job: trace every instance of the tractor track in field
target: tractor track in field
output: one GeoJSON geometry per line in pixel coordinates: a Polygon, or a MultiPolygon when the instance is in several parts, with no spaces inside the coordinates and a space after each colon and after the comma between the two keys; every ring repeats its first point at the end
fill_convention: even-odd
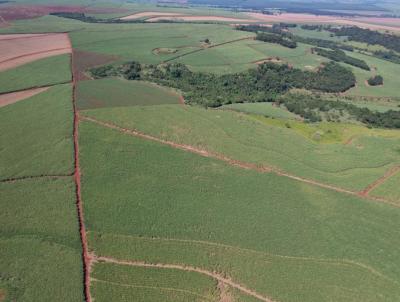
{"type": "Polygon", "coordinates": [[[77,212],[79,228],[82,250],[83,272],[84,292],[85,302],[92,302],[90,291],[90,276],[91,258],[88,251],[88,243],[86,235],[86,226],[85,228],[83,209],[81,193],[81,176],[79,160],[79,139],[78,135],[79,117],[76,101],[76,77],[74,69],[74,59],[73,52],[72,43],[69,36],[68,36],[70,51],[70,64],[72,79],[72,94],[73,116],[73,130],[74,152],[74,176],[76,191],[75,190],[77,212]]]}
{"type": "MultiPolygon", "coordinates": [[[[85,116],[79,117],[83,120],[97,124],[101,126],[115,130],[129,135],[153,141],[167,145],[174,148],[193,153],[206,157],[212,158],[223,161],[231,165],[248,170],[253,170],[262,173],[274,173],[277,175],[282,176],[301,182],[327,189],[341,193],[343,193],[372,201],[383,203],[396,207],[400,207],[400,205],[393,201],[378,197],[370,196],[364,193],[364,191],[354,191],[328,184],[323,183],[310,179],[294,175],[290,173],[281,170],[275,167],[263,165],[257,165],[252,163],[244,162],[230,158],[222,154],[212,152],[189,145],[181,144],[166,140],[146,134],[136,130],[121,127],[112,123],[101,121],[91,117],[85,116]]],[[[385,179],[389,177],[387,175],[385,179]]]]}
{"type": "MultiPolygon", "coordinates": [[[[93,254],[91,256],[93,262],[102,262],[129,266],[150,268],[173,269],[191,272],[195,272],[204,275],[208,276],[224,284],[236,289],[249,296],[251,296],[261,301],[268,302],[275,302],[271,298],[263,296],[255,291],[235,282],[229,278],[225,277],[220,274],[216,272],[206,270],[201,268],[190,266],[174,264],[148,263],[139,261],[135,261],[119,260],[114,258],[108,257],[97,256],[93,254]]],[[[226,302],[228,300],[221,300],[226,302]]]]}
{"type": "Polygon", "coordinates": [[[1,178],[0,183],[12,183],[20,181],[38,179],[55,179],[68,178],[73,176],[74,175],[72,172],[71,174],[67,174],[51,175],[52,174],[34,175],[17,177],[2,179],[1,178]]]}
{"type": "Polygon", "coordinates": [[[373,190],[375,189],[382,184],[391,177],[398,173],[400,170],[400,165],[393,167],[387,171],[386,171],[384,175],[376,180],[365,188],[364,190],[359,193],[364,196],[369,196],[369,193],[373,190]]]}
{"type": "Polygon", "coordinates": [[[197,49],[194,50],[177,56],[162,61],[162,63],[166,63],[195,53],[209,49],[232,43],[233,43],[244,40],[251,40],[255,38],[251,36],[252,37],[246,37],[228,41],[220,43],[197,49]]]}

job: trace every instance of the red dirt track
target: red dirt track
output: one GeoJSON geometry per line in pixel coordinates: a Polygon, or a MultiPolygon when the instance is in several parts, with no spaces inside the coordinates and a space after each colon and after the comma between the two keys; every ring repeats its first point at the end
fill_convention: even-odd
{"type": "MultiPolygon", "coordinates": [[[[79,160],[79,140],[78,135],[79,117],[77,109],[76,100],[76,79],[73,66],[74,61],[73,52],[71,52],[71,60],[70,64],[71,68],[73,89],[72,98],[74,116],[73,119],[73,130],[74,152],[74,177],[76,189],[76,202],[79,226],[81,242],[82,244],[82,253],[84,280],[84,294],[86,302],[91,302],[92,300],[90,292],[90,276],[91,258],[88,252],[88,244],[86,234],[86,230],[84,222],[83,207],[82,203],[81,190],[81,176],[79,160]]],[[[72,49],[72,43],[67,35],[70,48],[72,49]]]]}
{"type": "Polygon", "coordinates": [[[0,35],[0,72],[9,69],[43,58],[72,52],[71,51],[68,34],[64,33],[55,34],[40,34],[0,35]]]}
{"type": "Polygon", "coordinates": [[[132,261],[118,260],[113,258],[107,257],[98,257],[93,255],[93,260],[102,262],[111,263],[122,265],[132,266],[139,267],[171,269],[180,270],[199,273],[210,277],[214,279],[240,291],[247,295],[251,296],[261,301],[268,302],[273,302],[273,300],[258,293],[253,290],[249,289],[244,286],[233,281],[229,278],[223,276],[215,272],[210,271],[200,268],[185,265],[171,264],[154,264],[136,261],[132,261]]]}

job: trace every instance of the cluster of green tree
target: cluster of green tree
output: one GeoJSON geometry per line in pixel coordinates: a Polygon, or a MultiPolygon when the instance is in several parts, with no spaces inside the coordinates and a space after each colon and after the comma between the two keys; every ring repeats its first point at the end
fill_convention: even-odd
{"type": "Polygon", "coordinates": [[[112,19],[102,19],[89,16],[88,16],[83,13],[63,12],[55,12],[49,14],[52,15],[59,17],[77,20],[88,23],[144,23],[144,21],[139,19],[130,20],[112,19]]]}
{"type": "Polygon", "coordinates": [[[321,31],[325,28],[324,27],[323,25],[315,25],[303,24],[305,25],[301,25],[301,29],[308,30],[314,30],[321,31]]]}
{"type": "Polygon", "coordinates": [[[369,85],[374,86],[383,85],[383,77],[379,75],[376,75],[376,76],[369,78],[367,82],[368,82],[369,85]]]}
{"type": "Polygon", "coordinates": [[[338,100],[328,100],[324,99],[318,95],[308,95],[297,93],[288,93],[277,100],[277,104],[283,104],[290,111],[301,116],[310,122],[316,122],[321,121],[326,114],[330,112],[335,112],[342,116],[347,114],[356,120],[372,127],[391,128],[400,128],[400,111],[391,110],[384,112],[376,112],[366,108],[361,108],[349,103],[338,100]]]}
{"type": "Polygon", "coordinates": [[[295,48],[297,47],[297,43],[295,41],[285,38],[281,35],[263,32],[259,32],[256,36],[256,40],[260,40],[260,41],[272,43],[279,44],[285,47],[290,48],[295,48]]]}
{"type": "MultiPolygon", "coordinates": [[[[307,44],[319,47],[334,49],[340,49],[349,51],[353,51],[354,47],[350,45],[341,43],[335,41],[315,38],[304,37],[292,34],[291,32],[286,31],[284,27],[285,23],[281,23],[279,24],[275,24],[271,27],[262,26],[258,25],[240,25],[235,28],[238,30],[259,33],[270,33],[278,35],[281,35],[282,39],[290,40],[294,42],[307,44]]],[[[308,26],[313,26],[312,24],[308,26]]]]}
{"type": "Polygon", "coordinates": [[[264,32],[283,35],[288,38],[290,38],[293,36],[290,32],[284,31],[280,24],[275,24],[271,27],[267,26],[253,25],[240,25],[236,26],[236,29],[242,31],[253,32],[255,33],[264,32]]]}
{"type": "Polygon", "coordinates": [[[330,50],[328,50],[320,48],[312,48],[312,52],[324,57],[328,58],[337,62],[343,62],[350,65],[358,67],[365,70],[370,70],[370,68],[365,61],[345,55],[347,54],[343,51],[338,49],[330,50]]]}
{"type": "Polygon", "coordinates": [[[351,71],[333,62],[328,63],[316,72],[308,71],[292,68],[287,65],[283,65],[271,63],[260,64],[257,69],[251,69],[242,73],[221,75],[206,73],[192,72],[183,64],[168,64],[155,66],[151,65],[141,65],[135,62],[116,67],[101,67],[92,70],[92,76],[97,77],[119,75],[129,79],[140,79],[155,82],[162,85],[177,88],[185,93],[185,97],[188,102],[202,105],[208,107],[216,107],[230,103],[255,102],[270,102],[275,100],[278,96],[292,88],[302,88],[327,92],[343,92],[355,85],[355,78],[351,71]]]}
{"type": "Polygon", "coordinates": [[[389,61],[393,63],[400,64],[400,55],[396,53],[393,51],[386,51],[381,50],[373,52],[373,54],[375,57],[389,61]]]}
{"type": "Polygon", "coordinates": [[[319,47],[327,48],[335,50],[336,49],[340,49],[348,51],[353,51],[354,47],[350,45],[346,44],[344,44],[329,40],[314,38],[295,36],[294,35],[293,40],[299,43],[302,43],[311,45],[319,47]]]}
{"type": "Polygon", "coordinates": [[[340,28],[334,27],[327,29],[337,36],[347,36],[349,40],[357,41],[366,43],[374,45],[380,45],[385,47],[388,49],[400,52],[400,36],[386,33],[382,33],[377,31],[374,31],[357,27],[341,27],[340,28]]]}
{"type": "Polygon", "coordinates": [[[279,26],[282,28],[296,28],[297,26],[297,24],[293,23],[286,23],[282,22],[278,24],[280,25],[279,26]]]}

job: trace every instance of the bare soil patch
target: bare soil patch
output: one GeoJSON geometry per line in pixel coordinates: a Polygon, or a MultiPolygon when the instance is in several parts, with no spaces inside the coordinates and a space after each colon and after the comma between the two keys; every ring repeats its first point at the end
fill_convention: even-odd
{"type": "Polygon", "coordinates": [[[392,18],[361,17],[348,18],[350,17],[343,18],[335,16],[327,16],[307,14],[288,13],[284,13],[276,15],[267,15],[260,13],[247,13],[248,16],[259,21],[266,22],[274,22],[272,23],[280,22],[303,23],[325,23],[347,25],[351,25],[358,26],[364,28],[368,28],[374,30],[379,30],[400,31],[400,19],[392,18]]]}
{"type": "Polygon", "coordinates": [[[151,22],[156,22],[162,20],[191,21],[215,21],[236,22],[242,22],[240,21],[246,22],[250,22],[253,20],[245,19],[233,18],[229,17],[215,16],[174,16],[170,17],[166,16],[162,16],[160,17],[156,17],[147,19],[146,21],[151,22]]]}
{"type": "Polygon", "coordinates": [[[0,290],[0,302],[4,301],[6,297],[6,295],[5,290],[1,289],[0,290]]]}
{"type": "Polygon", "coordinates": [[[49,34],[27,35],[23,34],[19,35],[2,35],[0,41],[0,71],[12,68],[43,58],[72,52],[71,51],[71,47],[68,39],[68,35],[64,33],[57,34],[49,34]]]}
{"type": "Polygon", "coordinates": [[[85,73],[88,69],[103,65],[108,64],[117,60],[119,60],[117,56],[106,55],[93,52],[84,51],[78,50],[73,50],[74,59],[73,62],[73,66],[74,74],[76,81],[87,80],[91,78],[85,73]]]}
{"type": "Polygon", "coordinates": [[[2,6],[1,13],[2,18],[6,21],[10,21],[22,19],[28,19],[40,17],[51,13],[60,12],[83,13],[91,13],[95,14],[108,13],[122,13],[128,11],[125,9],[116,8],[96,7],[90,7],[66,5],[11,5],[7,6],[2,6]]]}
{"type": "Polygon", "coordinates": [[[17,102],[31,97],[35,95],[45,91],[49,89],[49,87],[42,87],[40,88],[35,88],[22,91],[9,93],[5,94],[0,94],[0,108],[17,102]]]}
{"type": "Polygon", "coordinates": [[[146,11],[148,12],[142,12],[133,14],[120,18],[122,20],[132,20],[149,17],[158,17],[179,16],[184,14],[178,13],[159,12],[150,11],[146,11]]]}

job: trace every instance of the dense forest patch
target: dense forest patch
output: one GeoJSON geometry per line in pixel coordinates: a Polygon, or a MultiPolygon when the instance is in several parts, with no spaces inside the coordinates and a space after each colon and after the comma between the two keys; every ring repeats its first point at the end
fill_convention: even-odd
{"type": "Polygon", "coordinates": [[[187,102],[193,104],[197,104],[207,107],[217,107],[225,104],[249,102],[263,102],[274,101],[278,96],[292,88],[304,88],[310,90],[316,90],[324,92],[344,92],[355,85],[355,77],[351,71],[333,62],[324,64],[316,72],[304,71],[285,65],[281,65],[268,62],[259,65],[257,69],[251,69],[241,73],[220,75],[195,72],[190,71],[186,65],[177,63],[156,66],[152,65],[142,65],[136,62],[132,62],[118,67],[109,66],[93,69],[92,73],[95,78],[120,75],[129,80],[136,80],[140,79],[155,82],[162,85],[179,89],[183,91],[187,102]]]}

